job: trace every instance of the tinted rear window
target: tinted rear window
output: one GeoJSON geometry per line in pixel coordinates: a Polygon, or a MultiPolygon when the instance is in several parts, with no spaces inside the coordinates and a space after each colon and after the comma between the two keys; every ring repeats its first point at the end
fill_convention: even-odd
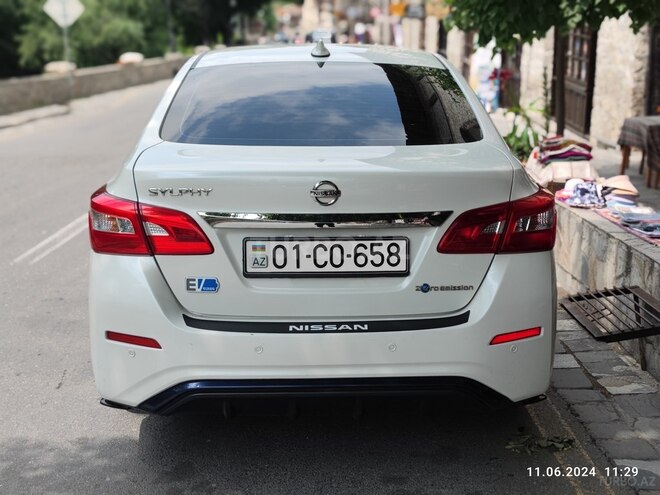
{"type": "Polygon", "coordinates": [[[320,67],[316,62],[244,64],[193,69],[186,77],[167,114],[161,130],[161,137],[167,141],[201,144],[286,146],[382,146],[429,145],[470,142],[482,139],[482,134],[475,117],[462,92],[447,69],[404,65],[327,62],[320,67]]]}

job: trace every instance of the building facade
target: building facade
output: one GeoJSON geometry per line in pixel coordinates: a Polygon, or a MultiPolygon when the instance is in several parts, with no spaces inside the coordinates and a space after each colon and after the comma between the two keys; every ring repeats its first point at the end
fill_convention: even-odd
{"type": "MultiPolygon", "coordinates": [[[[606,19],[596,33],[586,28],[575,29],[569,35],[563,51],[566,65],[565,80],[565,101],[566,127],[590,140],[594,145],[615,146],[623,122],[627,117],[660,114],[660,27],[645,26],[637,34],[632,31],[630,18],[625,14],[620,19],[606,19]]],[[[502,66],[510,70],[515,78],[516,95],[522,108],[540,111],[547,105],[554,116],[554,86],[557,77],[556,54],[561,48],[552,29],[543,38],[522,46],[519,54],[514,57],[503,56],[502,66]]],[[[471,55],[474,48],[472,34],[453,29],[447,33],[446,52],[447,58],[468,77],[470,73],[471,55]]]]}
{"type": "MultiPolygon", "coordinates": [[[[630,18],[624,14],[620,19],[606,19],[596,33],[586,28],[575,29],[570,34],[565,52],[566,68],[565,81],[566,127],[588,138],[592,143],[615,147],[619,132],[625,118],[638,115],[654,114],[658,111],[657,94],[658,79],[651,74],[658,71],[658,60],[655,34],[658,30],[645,26],[639,33],[634,33],[630,26],[630,18]]],[[[552,29],[545,37],[523,47],[520,70],[521,78],[521,105],[544,105],[544,83],[549,86],[549,94],[553,95],[553,83],[556,79],[556,53],[559,47],[552,29]]]]}

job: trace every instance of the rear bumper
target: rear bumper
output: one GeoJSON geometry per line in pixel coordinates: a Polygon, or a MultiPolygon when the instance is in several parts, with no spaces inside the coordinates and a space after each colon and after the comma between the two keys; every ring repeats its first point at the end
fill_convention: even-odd
{"type": "Polygon", "coordinates": [[[216,329],[195,328],[185,321],[183,310],[174,298],[152,258],[93,254],[90,296],[90,330],[93,366],[98,390],[104,399],[118,405],[157,413],[168,408],[158,399],[167,396],[169,401],[187,400],[197,393],[226,397],[233,395],[368,393],[373,390],[390,393],[429,392],[435,386],[439,391],[453,380],[459,383],[473,382],[516,403],[542,395],[549,387],[554,346],[556,308],[553,259],[550,252],[519,255],[496,256],[484,282],[469,305],[454,314],[437,315],[438,319],[454,318],[469,313],[469,317],[457,320],[450,326],[419,327],[402,331],[394,324],[388,330],[386,320],[377,320],[385,326],[382,330],[351,333],[260,333],[256,324],[253,331],[226,326],[216,329]],[[105,340],[107,330],[153,338],[161,344],[162,349],[151,349],[105,340]],[[508,344],[488,345],[494,335],[533,327],[543,328],[540,336],[508,344]]]}
{"type": "MultiPolygon", "coordinates": [[[[350,397],[361,398],[401,396],[411,397],[448,396],[467,398],[483,406],[490,408],[504,407],[512,403],[503,396],[475,381],[459,377],[400,377],[396,378],[312,379],[254,380],[211,380],[184,382],[161,392],[133,408],[102,399],[102,404],[111,407],[153,414],[168,415],[176,412],[185,406],[195,405],[210,400],[220,400],[248,398],[311,398],[350,397]]],[[[533,398],[541,401],[543,396],[533,398]]]]}

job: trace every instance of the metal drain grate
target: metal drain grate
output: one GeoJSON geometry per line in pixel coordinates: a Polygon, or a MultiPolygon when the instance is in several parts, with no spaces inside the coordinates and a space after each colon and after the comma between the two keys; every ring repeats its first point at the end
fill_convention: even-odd
{"type": "Polygon", "coordinates": [[[610,342],[626,340],[660,334],[660,302],[638,287],[628,287],[624,287],[581,293],[562,299],[560,303],[596,340],[610,342]]]}

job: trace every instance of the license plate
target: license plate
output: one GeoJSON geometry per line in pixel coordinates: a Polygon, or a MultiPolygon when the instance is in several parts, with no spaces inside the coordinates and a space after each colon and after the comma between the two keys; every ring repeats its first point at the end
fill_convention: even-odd
{"type": "Polygon", "coordinates": [[[245,238],[243,249],[243,269],[245,277],[290,277],[303,276],[307,277],[342,276],[406,276],[409,272],[409,239],[404,237],[313,238],[303,238],[287,237],[285,238],[245,238]]]}

